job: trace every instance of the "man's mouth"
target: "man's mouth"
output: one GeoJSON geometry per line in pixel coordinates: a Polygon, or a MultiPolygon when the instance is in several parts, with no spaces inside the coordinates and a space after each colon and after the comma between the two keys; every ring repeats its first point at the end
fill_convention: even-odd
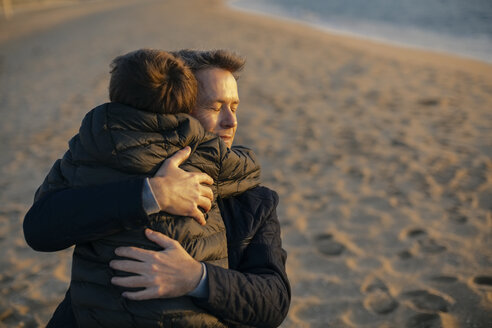
{"type": "Polygon", "coordinates": [[[228,147],[232,146],[230,145],[232,140],[232,137],[228,135],[222,135],[218,136],[228,145],[228,147]]]}

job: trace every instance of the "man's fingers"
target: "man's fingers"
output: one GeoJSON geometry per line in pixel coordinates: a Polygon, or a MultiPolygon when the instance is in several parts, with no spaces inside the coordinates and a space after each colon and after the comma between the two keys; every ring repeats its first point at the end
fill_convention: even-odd
{"type": "Polygon", "coordinates": [[[125,287],[135,287],[133,288],[142,287],[146,287],[147,283],[147,278],[137,275],[138,276],[118,277],[114,277],[111,279],[111,283],[118,286],[125,287]]]}
{"type": "Polygon", "coordinates": [[[166,160],[171,162],[169,163],[175,166],[178,167],[189,157],[189,156],[191,152],[191,148],[188,146],[186,146],[186,147],[178,151],[169,158],[166,160]]]}
{"type": "Polygon", "coordinates": [[[196,173],[198,177],[199,183],[202,184],[212,185],[214,182],[214,180],[208,175],[204,173],[196,173]]]}
{"type": "Polygon", "coordinates": [[[172,165],[176,167],[177,167],[183,163],[189,156],[191,152],[191,148],[187,145],[186,147],[178,151],[172,156],[165,160],[158,170],[155,174],[154,176],[157,177],[165,176],[168,166],[172,165]]]}
{"type": "Polygon", "coordinates": [[[141,261],[144,261],[152,251],[147,250],[135,247],[119,247],[115,249],[115,254],[121,257],[124,257],[133,259],[141,261]]]}
{"type": "Polygon", "coordinates": [[[148,239],[152,241],[160,246],[165,249],[175,247],[175,243],[176,241],[161,233],[154,231],[150,229],[145,229],[145,233],[148,239]]]}
{"type": "Polygon", "coordinates": [[[206,223],[205,217],[203,213],[197,208],[194,209],[194,210],[189,216],[194,218],[200,225],[205,225],[206,223]]]}
{"type": "Polygon", "coordinates": [[[146,300],[154,298],[156,298],[159,296],[156,288],[147,288],[143,290],[135,292],[123,292],[122,296],[131,300],[146,300]]]}
{"type": "Polygon", "coordinates": [[[209,198],[202,196],[201,195],[198,202],[198,206],[204,210],[206,212],[208,212],[211,208],[211,201],[209,198]]]}
{"type": "Polygon", "coordinates": [[[206,186],[200,186],[200,190],[201,196],[207,197],[208,199],[212,201],[213,199],[213,194],[212,189],[206,186]]]}
{"type": "Polygon", "coordinates": [[[139,274],[144,271],[145,267],[144,268],[145,264],[141,262],[136,261],[122,260],[112,260],[110,263],[110,267],[113,269],[127,272],[132,273],[139,274]]]}

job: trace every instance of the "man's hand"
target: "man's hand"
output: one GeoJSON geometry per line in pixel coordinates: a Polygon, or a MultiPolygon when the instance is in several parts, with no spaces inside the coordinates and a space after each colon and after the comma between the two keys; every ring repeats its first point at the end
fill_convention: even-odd
{"type": "Polygon", "coordinates": [[[148,239],[163,247],[164,251],[153,251],[132,247],[120,247],[115,250],[116,255],[133,259],[137,261],[125,260],[114,260],[110,262],[110,267],[114,269],[137,274],[136,276],[120,277],[113,277],[111,281],[113,284],[124,287],[129,287],[144,288],[146,289],[136,292],[124,292],[123,296],[132,300],[144,300],[158,298],[169,298],[182,296],[192,291],[199,284],[203,271],[202,265],[188,254],[178,242],[158,232],[147,229],[145,232],[148,239]]]}
{"type": "Polygon", "coordinates": [[[213,197],[211,189],[203,184],[213,185],[213,179],[205,173],[187,172],[178,167],[190,156],[191,150],[188,146],[173,155],[164,162],[155,175],[155,176],[149,179],[150,184],[161,210],[170,214],[193,217],[196,221],[202,225],[206,223],[204,215],[198,208],[199,206],[206,212],[210,210],[213,197]]]}

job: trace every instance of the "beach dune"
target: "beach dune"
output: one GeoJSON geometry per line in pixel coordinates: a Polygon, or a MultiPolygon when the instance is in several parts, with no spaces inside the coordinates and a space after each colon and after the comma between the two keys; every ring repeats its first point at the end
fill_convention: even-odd
{"type": "Polygon", "coordinates": [[[56,253],[37,253],[25,245],[21,224],[36,191],[54,161],[66,151],[68,141],[76,132],[85,113],[106,100],[110,60],[120,54],[143,47],[173,50],[184,48],[224,48],[236,50],[247,58],[247,66],[239,81],[241,103],[238,113],[239,126],[236,142],[254,148],[261,162],[264,184],[278,191],[281,201],[278,210],[293,297],[290,312],[282,327],[492,327],[492,64],[331,34],[300,24],[233,10],[220,0],[157,1],[149,0],[67,2],[17,11],[8,19],[0,18],[0,280],[0,327],[44,327],[69,285],[72,248],[56,253]]]}

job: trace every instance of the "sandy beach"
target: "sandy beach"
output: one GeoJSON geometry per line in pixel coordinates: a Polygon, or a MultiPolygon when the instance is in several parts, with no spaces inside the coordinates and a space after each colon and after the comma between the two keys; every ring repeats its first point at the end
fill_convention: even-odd
{"type": "Polygon", "coordinates": [[[452,56],[403,48],[324,32],[298,23],[233,10],[220,0],[144,0],[100,1],[68,1],[16,11],[10,19],[0,18],[0,301],[0,327],[44,327],[64,295],[69,283],[72,248],[56,253],[36,253],[25,244],[21,225],[35,192],[54,161],[65,153],[68,140],[76,133],[86,112],[108,99],[109,62],[117,55],[143,47],[173,50],[184,48],[224,48],[236,50],[247,58],[247,66],[239,81],[241,104],[238,114],[239,126],[235,143],[252,147],[261,159],[263,183],[280,193],[279,217],[293,296],[290,312],[282,327],[401,327],[492,328],[492,64],[452,56]]]}

